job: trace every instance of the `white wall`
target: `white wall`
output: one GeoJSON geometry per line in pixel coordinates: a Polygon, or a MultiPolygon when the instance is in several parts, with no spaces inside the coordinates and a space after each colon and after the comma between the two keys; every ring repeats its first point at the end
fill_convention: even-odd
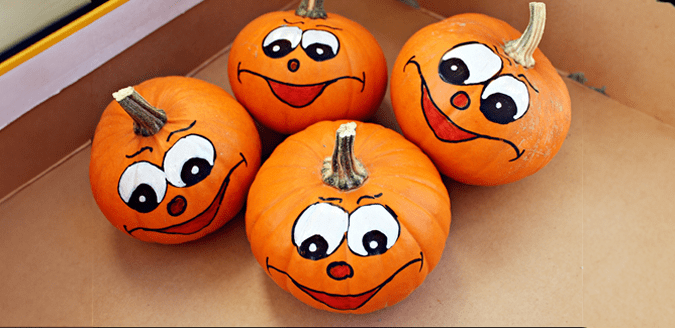
{"type": "Polygon", "coordinates": [[[138,41],[181,14],[204,0],[130,0],[119,7],[6,73],[0,76],[0,129],[4,128],[14,120],[100,66],[138,41]]]}

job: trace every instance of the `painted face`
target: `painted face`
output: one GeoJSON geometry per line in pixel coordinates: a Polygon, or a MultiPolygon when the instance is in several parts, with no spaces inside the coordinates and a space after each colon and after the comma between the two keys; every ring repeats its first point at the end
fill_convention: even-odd
{"type": "Polygon", "coordinates": [[[304,303],[319,309],[342,313],[369,313],[400,302],[417,288],[440,260],[448,236],[451,217],[449,196],[438,171],[426,155],[400,134],[379,124],[343,121],[322,121],[285,139],[259,170],[249,191],[246,212],[246,232],[254,257],[275,283],[304,303]],[[353,167],[360,167],[357,174],[353,167]]]}
{"type": "Polygon", "coordinates": [[[168,120],[155,134],[144,136],[133,133],[134,119],[116,102],[112,102],[104,111],[93,139],[89,172],[93,196],[105,217],[118,229],[133,237],[144,241],[173,244],[196,240],[218,229],[235,216],[243,206],[247,192],[260,164],[260,140],[254,122],[243,107],[223,89],[200,80],[181,77],[164,77],[148,80],[134,88],[149,103],[165,112],[168,120]]]}
{"type": "MultiPolygon", "coordinates": [[[[139,216],[146,213],[153,213],[153,222],[145,222],[141,220],[131,220],[122,226],[125,232],[135,237],[142,235],[163,234],[190,235],[198,233],[209,226],[215,219],[226,192],[231,176],[240,165],[247,165],[245,157],[242,153],[240,160],[227,170],[224,178],[221,173],[210,177],[216,163],[216,150],[210,139],[198,134],[189,134],[179,137],[193,127],[196,122],[182,130],[175,131],[167,137],[167,142],[174,142],[166,152],[153,156],[154,148],[146,145],[133,154],[125,155],[125,161],[135,161],[126,167],[119,180],[118,189],[119,196],[129,210],[139,213],[128,217],[139,216]],[[206,179],[214,180],[210,184],[219,183],[219,187],[204,191],[204,195],[211,195],[208,202],[200,201],[193,205],[180,190],[187,188],[199,188],[199,184],[206,179]],[[159,156],[163,156],[161,166],[157,164],[159,156]]],[[[216,170],[222,169],[216,166],[216,170]]]]}
{"type": "MultiPolygon", "coordinates": [[[[284,25],[274,29],[263,39],[262,48],[265,55],[271,59],[287,59],[286,66],[287,70],[292,73],[300,71],[301,63],[299,57],[305,65],[312,65],[333,59],[337,56],[340,49],[340,42],[336,35],[329,30],[340,30],[326,25],[321,25],[314,29],[303,30],[297,26],[284,25]]],[[[311,104],[332,84],[342,80],[352,80],[361,93],[365,87],[365,70],[359,76],[345,75],[332,77],[328,80],[318,80],[318,82],[298,84],[275,79],[264,74],[271,75],[275,72],[257,72],[253,70],[243,69],[239,62],[237,72],[237,79],[241,83],[241,74],[250,74],[261,78],[269,87],[271,93],[281,102],[293,108],[302,108],[311,104]]],[[[283,80],[299,80],[291,77],[283,80]]]]}
{"type": "Polygon", "coordinates": [[[240,32],[231,49],[228,72],[233,91],[238,100],[247,108],[258,121],[278,132],[291,134],[298,131],[320,120],[331,120],[344,118],[364,119],[372,115],[380,104],[386,90],[387,77],[386,66],[382,52],[375,39],[361,26],[340,16],[331,14],[325,19],[312,19],[289,13],[276,12],[259,17],[240,32]]]}
{"type": "Polygon", "coordinates": [[[125,205],[125,222],[118,222],[123,230],[132,236],[144,240],[153,239],[158,235],[172,235],[189,237],[219,227],[221,222],[211,227],[214,221],[220,221],[218,214],[233,174],[237,174],[238,168],[247,166],[246,158],[241,152],[236,160],[230,160],[227,164],[217,161],[218,152],[210,139],[197,133],[191,133],[191,129],[197,125],[197,120],[188,126],[170,132],[166,138],[167,145],[153,146],[149,145],[141,146],[132,153],[126,154],[121,159],[125,164],[124,169],[120,176],[117,188],[119,198],[125,205]],[[200,194],[199,198],[191,195],[200,194]]]}
{"type": "Polygon", "coordinates": [[[450,143],[460,143],[482,138],[502,142],[507,146],[513,148],[514,154],[508,161],[518,160],[524,153],[511,139],[508,132],[511,128],[510,124],[516,125],[518,120],[522,119],[530,107],[530,92],[539,93],[521,72],[516,76],[511,73],[503,73],[505,60],[512,66],[512,61],[500,52],[498,48],[475,42],[470,42],[457,45],[443,54],[438,66],[438,78],[456,89],[447,102],[439,105],[434,101],[419,64],[412,56],[403,69],[413,66],[417,69],[421,83],[421,109],[428,126],[439,141],[450,143]],[[463,111],[472,109],[469,115],[476,116],[471,119],[479,125],[490,125],[490,131],[481,132],[480,127],[474,127],[475,131],[464,128],[453,121],[450,117],[452,111],[463,111]],[[499,132],[501,125],[507,133],[499,132]],[[471,97],[467,91],[471,91],[471,97]]]}
{"type": "Polygon", "coordinates": [[[391,88],[392,104],[399,124],[404,134],[429,154],[442,173],[456,180],[470,184],[489,185],[501,184],[514,181],[533,173],[548,163],[562,144],[569,125],[569,95],[556,71],[538,49],[534,53],[537,65],[527,70],[504,52],[504,40],[517,39],[521,34],[503,22],[495,24],[496,33],[485,33],[486,29],[471,21],[472,15],[461,15],[419,30],[404,46],[394,67],[391,88]],[[430,44],[431,39],[444,41],[430,44]],[[563,86],[550,86],[556,82],[563,86]]]}
{"type": "Polygon", "coordinates": [[[281,270],[280,258],[267,256],[266,270],[279,283],[289,279],[296,288],[290,292],[302,299],[310,299],[337,311],[350,311],[360,309],[383,290],[388,294],[396,293],[397,286],[408,280],[417,281],[425,274],[419,274],[425,266],[424,255],[419,247],[410,247],[415,242],[407,232],[401,228],[397,213],[390,207],[377,201],[384,194],[380,193],[375,195],[364,195],[359,197],[351,211],[344,209],[343,198],[320,198],[301,212],[296,219],[288,236],[297,251],[291,256],[293,264],[281,270]],[[310,279],[309,271],[315,273],[310,279]]]}

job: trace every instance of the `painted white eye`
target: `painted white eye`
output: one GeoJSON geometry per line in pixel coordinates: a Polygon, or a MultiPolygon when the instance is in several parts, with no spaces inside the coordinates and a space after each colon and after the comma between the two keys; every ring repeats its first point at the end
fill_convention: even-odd
{"type": "Polygon", "coordinates": [[[529,95],[527,87],[525,83],[510,75],[503,75],[492,81],[484,88],[481,98],[480,110],[487,119],[498,124],[507,124],[521,118],[527,111],[529,107],[529,95]]]}
{"type": "Polygon", "coordinates": [[[292,231],[292,239],[294,244],[297,248],[300,255],[305,258],[312,260],[318,260],[326,257],[333,253],[340,245],[348,228],[348,213],[338,206],[330,203],[315,203],[304,210],[295,221],[292,231]]]}
{"type": "Polygon", "coordinates": [[[347,233],[347,240],[350,250],[356,254],[362,256],[366,256],[382,254],[392,247],[398,239],[400,232],[400,226],[395,214],[390,208],[377,204],[370,204],[358,208],[349,216],[349,229],[347,233]]]}
{"type": "Polygon", "coordinates": [[[131,208],[141,213],[146,213],[155,209],[162,201],[166,193],[167,185],[164,172],[158,167],[148,162],[142,162],[135,163],[126,168],[120,178],[118,185],[118,192],[123,201],[131,208]]]}
{"type": "Polygon", "coordinates": [[[279,58],[283,57],[295,49],[298,45],[302,37],[302,31],[299,27],[293,26],[281,26],[271,31],[263,40],[263,50],[266,55],[272,58],[279,58]]]}
{"type": "Polygon", "coordinates": [[[189,187],[205,179],[210,173],[215,161],[215,149],[212,143],[204,137],[192,134],[184,137],[180,139],[166,152],[163,165],[166,177],[170,184],[176,187],[189,187]]]}
{"type": "Polygon", "coordinates": [[[500,57],[496,54],[488,46],[478,43],[467,43],[456,46],[444,54],[439,64],[439,75],[443,81],[450,84],[459,85],[477,84],[487,81],[501,71],[503,63],[500,57]]]}
{"type": "Polygon", "coordinates": [[[302,40],[302,47],[303,49],[309,57],[316,61],[322,61],[330,59],[336,56],[339,50],[339,41],[335,35],[327,31],[319,30],[307,30],[303,33],[302,40]]]}

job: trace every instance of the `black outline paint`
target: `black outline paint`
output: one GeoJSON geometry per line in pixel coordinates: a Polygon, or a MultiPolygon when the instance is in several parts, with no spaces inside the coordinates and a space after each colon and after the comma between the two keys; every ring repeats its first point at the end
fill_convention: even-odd
{"type": "Polygon", "coordinates": [[[125,155],[126,158],[132,158],[138,155],[143,152],[143,151],[148,150],[151,152],[153,151],[153,148],[148,146],[144,147],[143,146],[140,150],[135,153],[131,155],[125,155]]]}
{"type": "Polygon", "coordinates": [[[257,76],[265,80],[269,86],[270,90],[275,97],[283,103],[291,107],[296,108],[302,108],[311,105],[324,91],[328,86],[340,80],[347,79],[351,79],[356,80],[362,83],[362,87],[361,92],[363,92],[365,88],[365,71],[362,73],[364,77],[360,78],[355,76],[344,76],[323,82],[311,84],[293,84],[280,81],[270,78],[262,74],[246,69],[241,69],[241,62],[239,61],[237,69],[237,78],[239,83],[242,83],[240,76],[242,72],[257,76]],[[291,87],[312,87],[321,85],[323,86],[320,92],[310,101],[306,104],[301,106],[295,106],[290,104],[283,99],[275,93],[271,85],[270,81],[291,87]]]}
{"type": "Polygon", "coordinates": [[[289,21],[284,18],[283,21],[288,24],[294,25],[295,24],[302,24],[306,23],[304,21],[292,22],[289,21]]]}
{"type": "Polygon", "coordinates": [[[470,107],[471,103],[471,100],[468,94],[464,91],[461,91],[461,90],[456,93],[450,98],[450,102],[452,106],[459,110],[464,110],[470,107]],[[463,95],[467,98],[467,102],[465,106],[459,107],[456,104],[455,106],[454,100],[458,95],[463,95]]]}
{"type": "Polygon", "coordinates": [[[368,195],[366,195],[359,197],[356,203],[358,205],[362,199],[375,199],[380,197],[384,194],[383,193],[379,193],[372,196],[368,195]]]}
{"type": "Polygon", "coordinates": [[[327,266],[326,271],[327,275],[331,278],[338,281],[347,279],[353,277],[354,273],[354,271],[351,265],[350,265],[346,262],[342,261],[338,261],[336,262],[332,262],[327,266]],[[337,266],[346,266],[350,269],[349,274],[348,274],[342,277],[337,277],[332,274],[331,271],[332,267],[333,268],[337,266]]]}
{"type": "Polygon", "coordinates": [[[421,272],[424,262],[423,252],[420,252],[420,258],[413,259],[402,266],[379,285],[374,288],[359,294],[355,294],[343,295],[327,293],[312,289],[302,285],[292,278],[288,273],[269,264],[269,257],[266,258],[266,269],[271,276],[270,268],[288,277],[296,287],[317,301],[331,308],[342,311],[346,311],[355,310],[361,307],[367,303],[387,284],[393,280],[396,275],[414,263],[420,262],[420,268],[418,272],[421,272]],[[312,293],[321,294],[331,297],[358,297],[372,293],[366,300],[355,308],[347,309],[341,309],[335,308],[315,298],[312,293]]]}
{"type": "MultiPolygon", "coordinates": [[[[208,138],[207,137],[200,134],[193,133],[191,134],[185,135],[178,139],[164,154],[162,160],[162,170],[165,171],[166,163],[166,157],[167,155],[179,141],[188,137],[193,136],[198,136],[208,141],[214,151],[212,160],[215,166],[218,157],[218,153],[212,141],[208,138]]],[[[180,187],[175,185],[170,182],[167,177],[167,183],[168,181],[171,186],[173,186],[177,188],[186,188],[192,186],[186,186],[180,187]]],[[[178,131],[180,130],[176,131],[174,132],[180,132],[178,131]]]]}
{"type": "MultiPolygon", "coordinates": [[[[166,142],[170,142],[169,141],[173,134],[186,131],[190,129],[196,124],[196,120],[189,125],[189,126],[185,128],[176,130],[170,133],[168,137],[167,138],[166,142]]],[[[207,139],[208,141],[208,138],[207,139]]]]}
{"type": "Polygon", "coordinates": [[[338,201],[338,203],[340,203],[344,200],[342,198],[334,197],[330,197],[326,198],[322,197],[318,197],[321,201],[325,201],[329,202],[334,201],[338,201]]]}
{"type": "Polygon", "coordinates": [[[503,58],[507,60],[510,66],[513,66],[513,63],[512,63],[510,58],[507,56],[500,53],[496,45],[493,45],[493,47],[495,51],[496,54],[503,58]]]}
{"type": "Polygon", "coordinates": [[[196,233],[202,230],[210,225],[216,217],[228,186],[229,186],[230,178],[234,171],[238,167],[243,163],[246,167],[248,164],[244,155],[240,151],[241,160],[232,167],[226,176],[216,196],[208,207],[198,215],[184,222],[162,228],[157,229],[141,227],[137,227],[129,230],[126,225],[123,226],[125,231],[131,235],[138,230],[161,233],[168,234],[188,235],[196,233]],[[208,211],[217,203],[217,208],[213,216],[209,222],[201,228],[196,231],[190,233],[168,232],[161,231],[174,228],[186,224],[195,220],[208,211]]]}
{"type": "Polygon", "coordinates": [[[519,77],[522,77],[536,93],[539,93],[538,89],[536,89],[525,75],[521,73],[521,74],[516,75],[519,77]]]}
{"type": "Polygon", "coordinates": [[[315,27],[324,27],[336,30],[342,30],[342,28],[341,28],[330,26],[323,24],[317,24],[319,25],[315,25],[315,27]]]}
{"type": "Polygon", "coordinates": [[[167,206],[167,210],[168,214],[175,217],[180,215],[184,213],[187,208],[187,200],[184,196],[180,195],[175,196],[172,200],[168,202],[167,206]],[[172,213],[170,209],[172,204],[179,199],[182,199],[185,205],[182,207],[178,213],[172,213]]]}
{"type": "Polygon", "coordinates": [[[521,150],[512,142],[506,139],[480,134],[464,129],[453,122],[446,114],[441,111],[432,98],[427,84],[421,70],[420,64],[414,60],[415,56],[413,55],[406,63],[403,68],[404,73],[406,68],[410,64],[414,64],[421,79],[421,90],[420,105],[426,121],[428,125],[438,140],[449,143],[458,143],[477,139],[478,138],[482,138],[490,140],[500,141],[505,143],[513,148],[517,156],[509,161],[510,162],[517,160],[524,154],[525,150],[521,150]],[[429,99],[437,111],[446,118],[447,121],[463,131],[475,135],[475,137],[456,141],[443,139],[439,137],[429,122],[424,109],[424,102],[425,94],[427,94],[429,99]]]}
{"type": "MultiPolygon", "coordinates": [[[[472,83],[462,83],[458,84],[445,81],[445,79],[440,76],[440,70],[439,72],[439,76],[443,82],[454,85],[462,86],[481,85],[485,84],[488,81],[500,75],[500,74],[504,68],[504,63],[501,61],[501,65],[498,71],[488,79],[484,81],[472,83]]],[[[475,41],[468,41],[466,42],[460,43],[454,46],[445,52],[443,56],[449,52],[461,46],[472,44],[479,44],[485,46],[488,50],[493,51],[490,47],[482,43],[475,41]]],[[[439,68],[443,61],[441,56],[441,60],[439,63],[439,68]]],[[[412,56],[411,59],[415,57],[416,56],[412,56]]],[[[458,58],[456,57],[450,57],[453,58],[458,58]]],[[[405,66],[404,69],[405,72],[405,66]]]]}
{"type": "Polygon", "coordinates": [[[287,64],[287,69],[291,72],[296,72],[300,67],[300,62],[295,58],[291,59],[290,59],[287,64]]]}

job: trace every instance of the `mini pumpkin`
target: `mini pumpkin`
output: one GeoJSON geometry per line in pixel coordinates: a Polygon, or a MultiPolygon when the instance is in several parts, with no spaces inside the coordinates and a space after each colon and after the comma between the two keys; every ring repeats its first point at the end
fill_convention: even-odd
{"type": "Polygon", "coordinates": [[[519,180],[536,172],[546,165],[559,150],[569,129],[571,118],[571,106],[569,94],[565,84],[552,64],[538,48],[545,24],[545,5],[541,3],[530,3],[530,22],[523,35],[505,22],[482,14],[460,14],[422,28],[408,40],[397,57],[391,77],[391,97],[394,113],[404,135],[425,151],[432,159],[442,173],[460,182],[477,185],[499,185],[519,180]]]}
{"type": "Polygon", "coordinates": [[[325,12],[322,0],[303,0],[297,11],[274,12],[258,17],[242,29],[235,39],[229,52],[228,74],[233,93],[239,102],[245,106],[256,120],[266,127],[283,134],[295,133],[318,121],[342,119],[367,120],[375,113],[383,99],[387,84],[387,70],[385,57],[377,41],[370,32],[357,23],[339,15],[325,12]]]}
{"type": "Polygon", "coordinates": [[[261,147],[258,132],[251,117],[235,99],[218,86],[193,78],[173,76],[150,79],[134,87],[125,88],[114,94],[116,101],[111,102],[104,111],[96,130],[92,145],[89,172],[91,188],[97,204],[110,223],[128,235],[144,241],[168,244],[174,244],[198,239],[216,230],[236,215],[241,210],[249,187],[259,167],[261,147]]]}
{"type": "Polygon", "coordinates": [[[246,209],[246,231],[254,255],[267,274],[281,287],[303,302],[317,308],[340,313],[368,313],[399,302],[417,288],[439,261],[449,232],[451,217],[449,196],[436,168],[421,150],[394,131],[373,123],[322,121],[284,140],[262,166],[251,187],[246,209]]]}

